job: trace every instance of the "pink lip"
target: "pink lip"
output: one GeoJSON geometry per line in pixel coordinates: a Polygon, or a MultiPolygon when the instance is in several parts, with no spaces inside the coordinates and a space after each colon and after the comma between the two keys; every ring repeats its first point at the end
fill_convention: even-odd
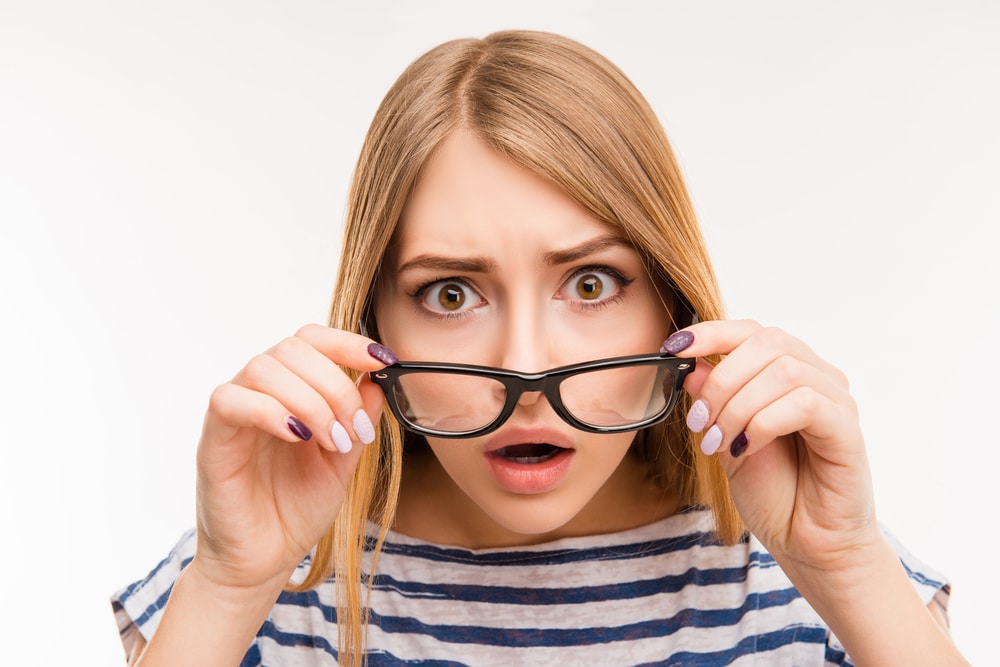
{"type": "Polygon", "coordinates": [[[557,431],[542,428],[534,429],[513,428],[509,430],[503,430],[488,440],[484,449],[484,459],[491,474],[498,485],[509,492],[519,494],[535,494],[547,492],[555,488],[568,474],[575,452],[572,441],[557,431]],[[541,462],[528,464],[515,462],[498,455],[497,451],[507,446],[527,443],[540,444],[545,443],[554,445],[564,449],[553,457],[541,462]]]}

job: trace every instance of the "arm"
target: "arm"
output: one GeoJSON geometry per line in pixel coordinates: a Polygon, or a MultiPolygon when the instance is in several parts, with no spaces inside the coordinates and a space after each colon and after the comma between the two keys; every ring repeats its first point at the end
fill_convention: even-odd
{"type": "Polygon", "coordinates": [[[197,547],[193,558],[176,580],[158,627],[148,643],[138,642],[130,657],[130,664],[151,667],[162,665],[234,665],[240,662],[296,566],[332,525],[363,449],[359,445],[374,440],[373,422],[381,412],[382,392],[363,375],[358,385],[341,370],[341,366],[367,371],[386,365],[368,353],[369,339],[354,334],[312,325],[251,360],[232,381],[217,388],[211,397],[197,456],[197,547]]]}
{"type": "Polygon", "coordinates": [[[702,362],[686,380],[685,388],[698,399],[687,420],[693,431],[704,431],[702,451],[716,457],[728,476],[733,499],[748,528],[767,548],[797,588],[839,638],[857,665],[965,664],[947,634],[910,584],[895,552],[882,535],[876,520],[871,477],[856,407],[843,374],[816,355],[805,344],[783,332],[748,321],[703,322],[687,329],[693,340],[680,336],[688,344],[681,356],[726,355],[716,368],[702,362]]]}

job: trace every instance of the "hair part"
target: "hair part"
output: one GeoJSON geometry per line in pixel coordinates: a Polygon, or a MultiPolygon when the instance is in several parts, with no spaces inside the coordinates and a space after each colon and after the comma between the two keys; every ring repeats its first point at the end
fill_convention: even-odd
{"type": "MultiPolygon", "coordinates": [[[[620,231],[637,249],[656,284],[669,287],[675,329],[690,324],[690,310],[702,321],[722,318],[723,310],[715,276],[678,166],[662,126],[642,95],[619,69],[598,53],[568,38],[542,32],[504,31],[479,39],[454,40],[438,46],[414,61],[391,87],[375,115],[358,160],[350,192],[342,250],[330,320],[332,327],[357,331],[365,321],[368,335],[378,337],[370,309],[407,199],[437,146],[457,128],[471,131],[505,157],[549,181],[599,219],[620,231]]],[[[403,463],[404,436],[387,410],[379,423],[377,442],[365,448],[333,529],[317,544],[310,573],[297,589],[309,589],[333,574],[336,581],[340,663],[362,665],[367,601],[378,552],[393,519],[403,463]],[[368,533],[369,521],[380,529],[373,544],[368,533]]],[[[735,543],[745,530],[729,494],[728,482],[716,458],[699,454],[700,437],[689,432],[682,420],[692,401],[685,393],[678,402],[673,419],[639,433],[632,448],[648,465],[650,477],[679,495],[682,504],[707,506],[714,511],[719,540],[735,543]]]]}

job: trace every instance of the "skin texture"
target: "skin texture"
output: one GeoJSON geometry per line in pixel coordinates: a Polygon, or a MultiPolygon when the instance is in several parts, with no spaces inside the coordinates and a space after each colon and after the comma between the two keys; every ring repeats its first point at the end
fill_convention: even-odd
{"type": "MultiPolygon", "coordinates": [[[[553,186],[503,158],[471,134],[459,132],[448,138],[431,158],[407,206],[397,244],[396,269],[377,299],[377,316],[383,340],[401,359],[474,363],[532,372],[599,358],[657,351],[670,329],[665,307],[643,268],[639,255],[612,228],[598,221],[553,186]],[[440,302],[443,289],[462,302],[450,310],[440,302]]],[[[647,481],[644,466],[627,454],[635,434],[587,434],[560,420],[543,397],[523,395],[515,413],[498,432],[478,438],[451,440],[427,438],[433,456],[412,456],[405,466],[396,529],[422,538],[473,547],[530,543],[571,535],[619,530],[651,521],[675,508],[670,496],[647,481]],[[569,472],[553,490],[542,493],[512,493],[497,483],[488,470],[483,453],[495,445],[529,441],[558,442],[573,449],[569,472]]]]}
{"type": "MultiPolygon", "coordinates": [[[[376,313],[384,343],[402,359],[478,363],[531,372],[596,358],[657,351],[668,332],[667,310],[633,250],[556,189],[502,158],[470,135],[458,131],[432,156],[408,205],[396,240],[393,271],[378,295],[376,313]]],[[[724,356],[716,368],[701,360],[684,386],[708,411],[691,421],[717,437],[718,452],[741,516],[843,643],[857,665],[966,664],[949,639],[940,607],[923,605],[877,526],[864,441],[845,377],[792,335],[749,321],[713,321],[691,326],[680,357],[724,356]],[[730,445],[738,439],[740,456],[731,456],[730,445]]],[[[175,585],[157,633],[148,646],[140,638],[129,663],[148,666],[237,664],[297,563],[333,523],[371,423],[377,421],[383,402],[381,391],[363,376],[357,385],[340,369],[377,370],[385,364],[368,352],[369,338],[311,324],[258,356],[212,395],[198,452],[198,549],[175,585]],[[289,424],[294,415],[313,436],[304,442],[289,424]]],[[[634,527],[676,512],[676,499],[646,481],[644,467],[629,454],[632,435],[589,435],[565,425],[537,395],[528,395],[498,433],[470,440],[428,440],[429,450],[407,452],[396,530],[437,542],[475,547],[506,546],[634,527]],[[570,450],[564,471],[545,490],[523,493],[498,484],[483,456],[493,447],[521,442],[554,442],[570,450]]]]}

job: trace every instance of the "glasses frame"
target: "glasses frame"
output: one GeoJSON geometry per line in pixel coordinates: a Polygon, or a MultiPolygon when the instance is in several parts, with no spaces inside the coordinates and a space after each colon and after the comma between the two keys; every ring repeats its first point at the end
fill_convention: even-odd
{"type": "Polygon", "coordinates": [[[695,368],[695,358],[681,358],[662,352],[609,358],[563,366],[539,373],[525,373],[487,366],[426,362],[413,362],[401,361],[380,370],[368,373],[371,380],[381,388],[395,417],[404,428],[418,434],[441,438],[470,438],[488,434],[498,429],[514,412],[522,394],[526,392],[541,392],[558,416],[564,421],[579,430],[592,433],[617,433],[637,430],[659,423],[667,418],[676,404],[685,379],[695,368]],[[596,426],[577,420],[565,407],[559,393],[559,385],[570,376],[597,370],[609,370],[627,366],[669,366],[673,372],[674,385],[663,409],[658,413],[641,421],[621,426],[596,426]],[[483,427],[460,432],[440,431],[415,424],[405,417],[396,400],[393,386],[401,376],[420,372],[434,372],[443,374],[472,375],[492,379],[502,384],[506,390],[505,402],[497,417],[483,427]]]}

